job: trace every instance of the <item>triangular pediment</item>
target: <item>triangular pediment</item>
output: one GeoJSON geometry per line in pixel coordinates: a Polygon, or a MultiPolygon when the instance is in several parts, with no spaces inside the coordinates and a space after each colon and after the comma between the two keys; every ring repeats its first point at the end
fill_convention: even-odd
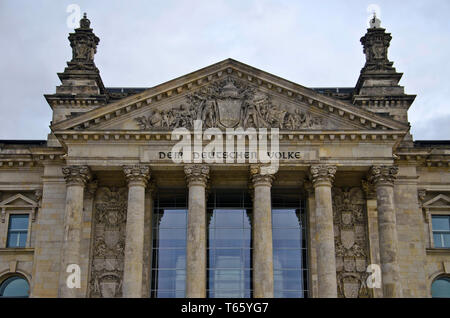
{"type": "Polygon", "coordinates": [[[225,128],[248,127],[261,128],[277,128],[281,130],[294,131],[312,130],[319,131],[370,131],[377,130],[407,132],[408,126],[393,120],[379,116],[340,100],[322,95],[312,90],[233,60],[228,59],[221,62],[149,89],[140,93],[53,125],[52,130],[57,133],[70,130],[83,131],[165,131],[180,127],[192,128],[193,120],[202,120],[205,128],[212,127],[225,128]]]}
{"type": "Polygon", "coordinates": [[[26,206],[35,207],[39,204],[38,203],[21,194],[17,194],[10,197],[8,198],[1,202],[0,201],[0,206],[3,207],[7,207],[22,206],[20,207],[26,206]]]}
{"type": "Polygon", "coordinates": [[[433,207],[437,208],[446,207],[450,208],[450,197],[447,196],[443,194],[440,194],[423,204],[423,207],[426,208],[433,208],[433,207]]]}

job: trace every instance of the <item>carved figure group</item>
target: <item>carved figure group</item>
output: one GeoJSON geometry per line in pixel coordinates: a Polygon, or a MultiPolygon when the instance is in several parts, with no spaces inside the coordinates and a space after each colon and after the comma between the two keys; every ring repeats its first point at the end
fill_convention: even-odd
{"type": "Polygon", "coordinates": [[[223,128],[233,128],[239,126],[245,128],[277,128],[287,130],[316,129],[323,128],[324,122],[322,118],[314,115],[309,112],[298,109],[291,111],[285,107],[274,105],[269,95],[256,94],[254,88],[245,85],[233,79],[229,79],[219,83],[215,83],[192,94],[186,95],[186,103],[168,110],[152,110],[148,116],[141,116],[134,119],[142,130],[160,129],[167,130],[182,127],[189,129],[193,128],[195,120],[202,120],[204,128],[218,127],[223,128]]]}

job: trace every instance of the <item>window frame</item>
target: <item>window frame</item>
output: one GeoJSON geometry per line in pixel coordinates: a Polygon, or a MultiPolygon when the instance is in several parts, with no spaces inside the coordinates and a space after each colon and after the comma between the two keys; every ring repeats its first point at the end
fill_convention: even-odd
{"type": "MultiPolygon", "coordinates": [[[[207,237],[206,247],[207,257],[206,275],[207,285],[206,290],[207,298],[216,298],[216,292],[224,293],[229,292],[234,292],[238,291],[244,294],[248,293],[252,299],[254,290],[253,273],[253,203],[247,190],[242,188],[213,187],[207,197],[206,211],[207,219],[206,233],[207,237]],[[210,239],[211,229],[215,231],[220,230],[240,230],[244,231],[249,230],[250,232],[248,252],[249,254],[249,268],[246,267],[246,259],[244,255],[242,266],[234,268],[219,268],[216,266],[212,267],[211,253],[215,254],[215,250],[239,250],[243,254],[247,248],[242,247],[219,247],[212,245],[210,239]],[[215,223],[212,228],[210,227],[215,210],[235,210],[240,211],[248,217],[249,227],[246,229],[243,219],[243,226],[231,226],[217,227],[215,223]],[[242,281],[244,287],[237,289],[223,289],[215,287],[211,289],[211,280],[212,274],[216,275],[228,271],[239,271],[242,281]],[[249,289],[246,288],[247,278],[249,283],[249,289]],[[231,196],[232,202],[228,202],[231,196]]],[[[236,296],[228,296],[225,298],[247,298],[247,296],[240,297],[236,296]]]]}
{"type": "MultiPolygon", "coordinates": [[[[6,199],[0,202],[0,229],[2,229],[0,233],[0,248],[5,248],[12,249],[20,247],[7,247],[8,241],[9,230],[10,214],[28,214],[28,221],[27,238],[25,247],[21,247],[21,249],[26,248],[31,248],[32,238],[32,225],[36,220],[36,216],[40,209],[41,205],[41,200],[36,193],[35,195],[39,200],[35,201],[20,192],[10,196],[6,199]]],[[[37,189],[36,192],[37,193],[42,190],[37,189]]]]}
{"type": "Polygon", "coordinates": [[[440,274],[432,280],[430,287],[430,293],[432,298],[440,299],[439,298],[443,299],[447,299],[449,298],[439,297],[433,297],[432,290],[433,284],[439,280],[447,280],[450,284],[450,275],[446,274],[440,274]]]}
{"type": "Polygon", "coordinates": [[[442,234],[449,234],[450,236],[450,212],[437,211],[432,213],[431,212],[430,227],[430,236],[431,244],[432,248],[441,249],[450,249],[450,246],[445,246],[437,247],[434,239],[434,235],[437,234],[441,234],[441,242],[442,240],[442,234]],[[445,217],[448,219],[449,225],[449,231],[442,231],[434,230],[432,225],[434,216],[435,217],[445,217]]]}
{"type": "MultiPolygon", "coordinates": [[[[157,216],[162,208],[175,211],[185,211],[186,224],[184,228],[186,232],[186,243],[187,241],[187,237],[188,207],[188,192],[184,189],[175,189],[175,194],[170,195],[170,204],[161,204],[161,201],[168,200],[167,193],[171,193],[174,191],[167,188],[160,188],[153,198],[152,207],[152,213],[151,228],[152,236],[150,270],[150,298],[178,298],[178,296],[172,297],[159,297],[157,295],[174,292],[176,294],[181,292],[181,289],[169,290],[164,289],[162,290],[158,289],[159,275],[160,271],[176,271],[181,269],[179,268],[163,268],[159,267],[159,255],[155,255],[155,253],[159,253],[160,250],[177,250],[182,248],[177,247],[159,248],[154,245],[160,238],[155,236],[155,232],[159,232],[160,228],[160,224],[155,225],[154,223],[157,216]]],[[[184,296],[180,298],[186,297],[186,284],[187,264],[185,264],[184,271],[184,296]]],[[[176,229],[182,229],[182,227],[173,227],[176,229]]],[[[186,253],[187,246],[183,246],[186,253]]],[[[164,229],[171,229],[162,227],[164,229]]]]}
{"type": "Polygon", "coordinates": [[[31,290],[31,286],[30,281],[28,278],[21,274],[16,272],[17,273],[11,273],[4,276],[0,278],[0,290],[7,281],[13,278],[19,279],[23,279],[28,285],[28,295],[26,296],[18,296],[14,297],[10,296],[4,296],[0,295],[0,299],[3,298],[29,298],[30,296],[31,290]]]}
{"type": "Polygon", "coordinates": [[[3,247],[7,249],[23,249],[30,248],[31,244],[31,239],[32,219],[32,215],[30,211],[20,210],[9,210],[6,212],[5,219],[5,223],[4,242],[3,247]],[[8,246],[9,241],[11,216],[15,216],[13,215],[27,215],[28,217],[28,222],[26,235],[27,235],[25,246],[21,247],[15,246],[12,247],[8,246]]]}
{"type": "MultiPolygon", "coordinates": [[[[301,246],[300,250],[301,256],[301,268],[297,269],[292,269],[284,268],[276,270],[274,265],[274,283],[275,281],[275,271],[300,271],[303,297],[302,298],[310,298],[312,294],[310,252],[309,219],[308,198],[305,194],[302,194],[301,190],[294,187],[285,188],[283,187],[273,187],[271,193],[271,211],[272,231],[279,229],[287,229],[290,227],[278,226],[274,226],[274,210],[295,210],[295,213],[299,219],[300,231],[300,238],[301,246]],[[285,193],[294,198],[295,202],[288,198],[285,193]],[[283,203],[279,204],[281,200],[283,203]]],[[[282,292],[294,292],[287,289],[283,289],[282,292]]],[[[289,250],[292,248],[279,248],[279,250],[289,250]]],[[[274,246],[272,250],[276,250],[274,246]]],[[[298,290],[293,291],[297,292],[298,290]]]]}

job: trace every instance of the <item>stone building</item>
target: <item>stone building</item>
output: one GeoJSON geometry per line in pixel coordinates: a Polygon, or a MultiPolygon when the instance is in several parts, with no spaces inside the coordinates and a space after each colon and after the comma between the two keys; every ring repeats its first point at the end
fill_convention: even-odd
{"type": "Polygon", "coordinates": [[[397,72],[387,55],[391,37],[375,17],[361,42],[367,59],[354,88],[308,88],[236,61],[228,59],[151,88],[106,88],[94,60],[99,41],[85,15],[78,28],[68,36],[74,57],[59,76],[62,84],[45,97],[53,112],[48,139],[23,141],[0,140],[0,295],[39,297],[425,297],[450,295],[450,143],[446,141],[413,141],[407,113],[416,96],[406,94],[399,84],[402,74],[397,72]],[[258,137],[244,133],[257,130],[259,139],[279,149],[269,154],[277,160],[278,168],[270,171],[262,160],[253,160],[252,143],[258,137]],[[200,147],[201,158],[177,163],[173,131],[179,129],[187,146],[200,147]],[[207,146],[213,139],[226,146],[210,152],[222,156],[223,162],[208,162],[207,146]],[[197,119],[208,131],[194,133],[197,119]],[[240,141],[248,146],[243,154],[234,148],[240,141]],[[219,134],[233,128],[234,133],[222,138],[219,134]],[[264,127],[271,138],[261,135],[264,127]]]}

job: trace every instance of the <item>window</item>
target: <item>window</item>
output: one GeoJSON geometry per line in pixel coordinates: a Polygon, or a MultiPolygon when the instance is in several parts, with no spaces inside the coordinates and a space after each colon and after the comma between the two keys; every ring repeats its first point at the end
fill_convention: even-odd
{"type": "Polygon", "coordinates": [[[300,298],[307,297],[307,250],[305,230],[306,227],[304,201],[300,200],[298,191],[280,190],[272,189],[272,204],[273,251],[274,281],[274,298],[300,298]]]}
{"type": "Polygon", "coordinates": [[[434,248],[450,248],[450,216],[440,215],[432,215],[432,228],[434,244],[434,248]]]}
{"type": "Polygon", "coordinates": [[[5,280],[0,286],[0,297],[8,297],[21,298],[25,298],[29,296],[29,285],[27,281],[23,278],[19,276],[14,276],[5,280]]]}
{"type": "Polygon", "coordinates": [[[26,246],[28,230],[28,222],[29,214],[11,214],[9,218],[9,222],[7,242],[7,248],[25,248],[26,246]]]}
{"type": "Polygon", "coordinates": [[[153,248],[152,271],[152,297],[159,298],[181,298],[185,297],[186,274],[186,252],[187,230],[187,200],[185,190],[178,192],[173,190],[167,191],[161,190],[155,201],[153,217],[153,248]]]}
{"type": "Polygon", "coordinates": [[[432,285],[431,288],[432,297],[435,298],[450,298],[450,277],[442,277],[435,280],[432,285]]]}
{"type": "Polygon", "coordinates": [[[246,192],[241,190],[215,190],[210,196],[208,200],[208,282],[208,297],[213,298],[250,298],[252,295],[252,257],[251,224],[250,216],[251,210],[251,203],[246,192]]]}

